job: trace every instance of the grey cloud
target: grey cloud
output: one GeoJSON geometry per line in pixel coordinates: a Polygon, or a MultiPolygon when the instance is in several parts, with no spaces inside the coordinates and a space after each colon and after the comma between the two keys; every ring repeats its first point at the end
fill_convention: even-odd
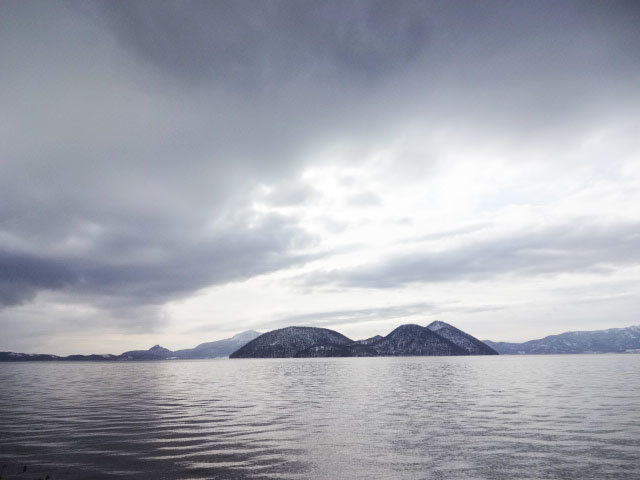
{"type": "Polygon", "coordinates": [[[352,195],[348,200],[350,205],[357,206],[367,207],[368,206],[375,206],[380,204],[381,200],[379,196],[373,192],[367,191],[352,195]]]}
{"type": "Polygon", "coordinates": [[[212,92],[203,96],[200,90],[180,85],[161,85],[113,47],[107,36],[62,3],[38,2],[8,2],[2,4],[0,53],[9,73],[0,82],[8,93],[0,121],[3,152],[0,186],[0,304],[13,305],[29,301],[41,290],[75,291],[89,301],[98,302],[92,295],[113,296],[109,303],[159,303],[213,284],[243,279],[304,261],[308,257],[297,254],[296,249],[309,239],[293,220],[280,217],[252,218],[247,213],[256,186],[264,183],[279,182],[299,169],[293,154],[302,138],[288,122],[265,122],[265,113],[243,100],[212,92]]]}
{"type": "Polygon", "coordinates": [[[596,291],[596,296],[604,298],[614,297],[618,295],[637,295],[640,299],[640,286],[635,279],[627,279],[621,280],[614,278],[603,278],[601,277],[585,285],[573,286],[558,286],[548,291],[554,295],[562,296],[568,299],[572,297],[579,298],[590,298],[596,291]]]}
{"type": "MultiPolygon", "coordinates": [[[[391,320],[422,315],[433,315],[447,313],[454,313],[467,314],[501,310],[505,307],[498,305],[484,305],[466,306],[450,303],[443,303],[418,302],[412,303],[366,308],[332,310],[301,314],[284,314],[270,321],[260,323],[259,328],[270,329],[293,325],[304,326],[313,326],[320,327],[346,325],[362,322],[391,320]]],[[[423,323],[429,323],[425,319],[423,323]]]]}
{"type": "Polygon", "coordinates": [[[437,306],[429,303],[416,303],[412,304],[398,305],[393,306],[372,308],[341,310],[319,312],[286,316],[271,323],[281,325],[306,325],[319,326],[348,324],[360,321],[380,320],[404,317],[433,311],[437,306]]]}
{"type": "Polygon", "coordinates": [[[104,342],[108,340],[108,333],[123,332],[130,334],[148,334],[162,331],[167,318],[162,315],[161,309],[154,305],[125,305],[114,308],[113,302],[104,308],[100,306],[101,297],[89,298],[85,295],[80,298],[75,294],[66,295],[57,292],[53,295],[48,295],[44,301],[21,308],[9,309],[0,309],[0,321],[4,334],[1,339],[2,349],[25,352],[68,354],[83,353],[110,353],[122,351],[122,345],[105,346],[104,342]],[[74,347],[64,343],[79,333],[86,339],[79,340],[74,347]],[[66,308],[59,308],[60,303],[65,304],[66,308]],[[88,346],[87,341],[93,345],[88,346]]]}
{"type": "Polygon", "coordinates": [[[475,233],[491,226],[491,223],[476,223],[445,231],[437,232],[417,237],[406,239],[402,243],[417,243],[432,240],[438,240],[475,233]]]}
{"type": "Polygon", "coordinates": [[[61,288],[78,278],[66,264],[40,256],[0,250],[0,306],[18,304],[34,298],[37,290],[45,288],[61,288]]]}
{"type": "Polygon", "coordinates": [[[288,219],[273,215],[255,220],[255,225],[239,224],[211,234],[185,238],[164,236],[151,244],[145,235],[123,238],[116,235],[83,251],[66,252],[62,254],[51,252],[29,253],[6,250],[0,251],[0,270],[2,274],[0,285],[0,304],[8,305],[19,304],[31,299],[38,290],[71,290],[88,296],[97,295],[107,297],[107,305],[131,302],[135,305],[163,303],[207,286],[239,280],[305,262],[316,257],[306,254],[297,254],[295,250],[308,244],[309,238],[288,219]]]}
{"type": "Polygon", "coordinates": [[[384,259],[377,263],[349,269],[330,271],[310,276],[307,280],[308,285],[335,284],[346,287],[393,288],[413,283],[426,283],[456,281],[479,281],[502,275],[518,275],[527,276],[578,272],[597,273],[609,273],[615,266],[636,264],[640,262],[640,222],[622,221],[614,223],[602,223],[592,219],[578,219],[572,223],[548,227],[535,231],[521,232],[487,240],[468,242],[465,246],[439,251],[420,251],[395,255],[384,259]]]}
{"type": "Polygon", "coordinates": [[[281,182],[277,185],[273,187],[273,190],[264,196],[264,201],[271,206],[278,207],[298,207],[317,197],[318,193],[313,187],[298,181],[291,181],[287,182],[281,182]]]}
{"type": "MultiPolygon", "coordinates": [[[[246,323],[247,328],[252,327],[259,329],[271,329],[294,325],[301,326],[313,326],[320,327],[346,325],[359,322],[374,321],[398,318],[441,311],[438,305],[426,302],[415,303],[377,307],[321,311],[317,312],[300,314],[284,313],[268,321],[246,323]]],[[[227,328],[244,328],[235,321],[233,324],[222,324],[227,328]]]]}
{"type": "Polygon", "coordinates": [[[301,70],[316,70],[337,69],[358,75],[360,79],[383,74],[414,59],[424,48],[427,38],[427,20],[423,6],[418,2],[355,1],[351,2],[326,1],[320,2],[274,1],[256,2],[240,0],[228,1],[109,1],[99,2],[99,11],[106,15],[109,25],[124,42],[144,59],[177,76],[200,80],[213,78],[235,88],[261,89],[269,84],[283,82],[301,70]]]}

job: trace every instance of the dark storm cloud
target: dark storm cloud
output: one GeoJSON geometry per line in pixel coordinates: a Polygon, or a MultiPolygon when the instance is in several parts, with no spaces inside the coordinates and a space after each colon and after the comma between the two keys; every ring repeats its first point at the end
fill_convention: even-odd
{"type": "Polygon", "coordinates": [[[503,275],[521,276],[554,275],[565,273],[590,273],[605,274],[612,271],[613,267],[640,263],[640,222],[599,223],[593,220],[579,219],[571,223],[525,232],[520,232],[491,239],[468,243],[461,247],[436,251],[420,251],[391,256],[376,263],[350,269],[332,271],[310,276],[307,283],[311,285],[335,284],[346,287],[389,288],[401,287],[413,283],[426,283],[456,281],[481,281],[503,275]]]}
{"type": "Polygon", "coordinates": [[[49,258],[15,252],[0,250],[0,270],[2,274],[0,278],[0,306],[22,303],[33,298],[37,290],[43,288],[61,288],[77,278],[73,271],[65,263],[57,262],[49,258]]]}
{"type": "Polygon", "coordinates": [[[349,2],[333,1],[311,2],[287,1],[165,1],[151,0],[147,1],[107,0],[99,4],[99,9],[120,38],[144,59],[176,75],[198,81],[211,80],[222,81],[226,86],[259,89],[273,82],[280,83],[306,70],[319,71],[336,68],[353,74],[362,79],[382,75],[415,59],[426,45],[428,25],[425,10],[420,2],[354,1],[349,2]]]}
{"type": "MultiPolygon", "coordinates": [[[[0,179],[0,242],[1,256],[0,303],[8,306],[30,301],[40,289],[74,292],[95,303],[95,296],[113,296],[113,303],[160,303],[211,285],[233,281],[296,264],[308,258],[295,252],[308,238],[294,220],[252,219],[244,213],[257,185],[285,182],[302,169],[301,150],[330,120],[325,109],[302,111],[310,84],[305,72],[350,73],[354,81],[384,75],[417,57],[426,42],[426,24],[411,2],[391,8],[386,2],[300,4],[296,2],[7,2],[2,4],[1,53],[7,74],[1,82],[7,94],[3,117],[3,173],[0,179]],[[299,75],[304,78],[304,89],[284,101],[266,98],[255,104],[243,95],[277,86],[299,75]]],[[[305,196],[306,192],[293,186],[289,191],[305,196]]]]}
{"type": "Polygon", "coordinates": [[[210,285],[239,280],[306,261],[308,257],[295,252],[310,240],[291,218],[250,214],[253,190],[262,183],[272,183],[297,170],[291,153],[300,142],[295,127],[285,122],[265,122],[265,113],[242,101],[214,93],[203,98],[200,90],[158,84],[157,78],[142,71],[108,41],[109,37],[73,10],[54,3],[9,2],[2,5],[1,51],[8,73],[2,80],[7,92],[2,122],[3,155],[0,189],[0,305],[15,305],[32,299],[39,290],[61,289],[100,303],[93,295],[113,296],[113,303],[161,303],[210,285]]]}
{"type": "Polygon", "coordinates": [[[30,300],[39,289],[60,289],[112,298],[113,304],[158,304],[210,285],[240,280],[311,260],[313,256],[294,253],[295,249],[305,244],[309,239],[284,217],[269,216],[261,219],[249,228],[243,224],[196,238],[165,238],[150,245],[148,238],[142,237],[125,241],[118,237],[101,242],[84,252],[49,253],[31,254],[5,250],[0,252],[0,269],[2,276],[0,287],[0,305],[18,304],[30,300]],[[108,245],[110,240],[116,244],[108,245]]]}

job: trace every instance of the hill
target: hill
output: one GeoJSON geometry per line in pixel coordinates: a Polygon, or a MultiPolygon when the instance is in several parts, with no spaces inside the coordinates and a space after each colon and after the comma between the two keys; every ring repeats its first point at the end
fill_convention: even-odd
{"type": "Polygon", "coordinates": [[[156,345],[147,350],[140,350],[128,351],[123,353],[115,359],[122,360],[158,360],[167,359],[173,356],[173,352],[170,350],[160,346],[161,345],[156,345]]]}
{"type": "Polygon", "coordinates": [[[435,356],[458,355],[468,355],[468,352],[446,339],[433,332],[427,328],[417,325],[410,324],[399,326],[385,337],[370,345],[382,356],[435,356]]]}
{"type": "Polygon", "coordinates": [[[312,347],[321,345],[334,346],[345,346],[355,343],[350,339],[335,331],[323,328],[307,327],[297,327],[293,326],[271,331],[261,335],[248,343],[230,355],[230,358],[280,358],[295,357],[297,353],[312,347]]]}
{"type": "Polygon", "coordinates": [[[441,321],[440,324],[431,324],[432,328],[443,331],[444,336],[428,328],[417,325],[403,325],[395,329],[385,337],[378,335],[364,340],[354,341],[335,331],[322,328],[306,327],[289,327],[268,332],[256,338],[232,354],[229,358],[271,358],[294,357],[341,357],[364,356],[426,356],[496,354],[492,349],[473,337],[441,321]]]}

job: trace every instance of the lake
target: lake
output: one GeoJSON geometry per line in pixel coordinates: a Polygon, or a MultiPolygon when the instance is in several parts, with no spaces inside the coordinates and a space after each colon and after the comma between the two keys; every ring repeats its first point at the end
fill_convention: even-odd
{"type": "Polygon", "coordinates": [[[275,359],[88,363],[38,362],[0,364],[0,463],[7,465],[1,478],[99,479],[457,479],[640,479],[640,355],[567,355],[541,356],[275,359]]]}

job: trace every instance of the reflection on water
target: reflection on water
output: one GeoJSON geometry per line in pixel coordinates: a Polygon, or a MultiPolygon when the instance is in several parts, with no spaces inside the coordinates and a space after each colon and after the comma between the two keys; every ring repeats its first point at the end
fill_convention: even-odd
{"type": "Polygon", "coordinates": [[[0,363],[0,462],[9,465],[2,478],[28,478],[20,469],[27,464],[30,479],[50,474],[53,479],[127,478],[181,479],[308,478],[328,479],[373,478],[406,479],[640,479],[640,355],[437,357],[234,360],[118,363],[0,363]]]}

